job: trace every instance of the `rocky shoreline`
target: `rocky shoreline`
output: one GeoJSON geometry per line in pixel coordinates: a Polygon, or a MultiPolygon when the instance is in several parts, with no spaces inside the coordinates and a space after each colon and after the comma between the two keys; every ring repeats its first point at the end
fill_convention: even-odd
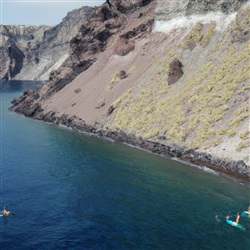
{"type": "Polygon", "coordinates": [[[249,135],[249,108],[246,104],[248,98],[249,67],[246,63],[249,53],[249,34],[247,30],[249,6],[234,0],[230,6],[222,0],[215,5],[206,0],[196,6],[191,0],[186,0],[183,9],[179,8],[179,2],[175,1],[170,4],[163,1],[149,0],[134,0],[133,3],[123,0],[108,0],[101,6],[95,8],[89,20],[83,23],[76,35],[70,42],[70,50],[68,56],[58,69],[51,71],[48,82],[34,90],[26,90],[22,96],[13,100],[11,110],[31,118],[66,126],[76,130],[91,133],[146,150],[162,156],[179,159],[188,163],[206,167],[250,184],[249,135]],[[170,22],[174,24],[171,30],[155,30],[155,21],[164,21],[162,28],[170,22]],[[179,24],[179,18],[190,18],[196,20],[193,25],[179,24]],[[225,16],[229,21],[221,25],[220,16],[235,11],[233,16],[225,16]],[[196,14],[202,14],[204,21],[197,21],[196,14]]]}
{"type": "Polygon", "coordinates": [[[29,104],[29,96],[36,92],[29,90],[25,90],[23,96],[12,100],[13,105],[10,110],[23,114],[27,117],[51,123],[68,127],[80,132],[92,133],[100,137],[112,139],[116,142],[124,143],[168,158],[176,158],[187,163],[193,164],[204,167],[207,167],[214,170],[219,173],[226,175],[245,183],[249,183],[250,173],[250,168],[246,165],[244,161],[235,161],[227,159],[222,159],[209,154],[188,148],[184,148],[174,144],[171,146],[154,141],[149,140],[145,140],[141,137],[137,137],[133,134],[127,134],[122,131],[112,131],[102,128],[101,124],[95,123],[91,125],[85,123],[85,121],[79,117],[63,114],[59,116],[55,112],[51,111],[45,114],[40,104],[36,103],[30,106],[29,104]],[[19,106],[20,102],[24,105],[19,106]]]}

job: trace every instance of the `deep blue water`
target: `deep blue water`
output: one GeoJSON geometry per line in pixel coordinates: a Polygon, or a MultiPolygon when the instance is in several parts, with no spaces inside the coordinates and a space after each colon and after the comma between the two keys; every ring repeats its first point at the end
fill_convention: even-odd
{"type": "MultiPolygon", "coordinates": [[[[246,210],[250,202],[249,188],[224,177],[187,165],[151,154],[125,145],[112,142],[92,136],[82,134],[60,127],[26,118],[8,110],[12,98],[20,95],[27,86],[35,86],[33,82],[11,82],[2,83],[1,94],[1,199],[0,206],[8,205],[8,209],[16,214],[5,218],[0,216],[0,238],[1,242],[0,249],[145,249],[249,249],[250,243],[250,229],[243,231],[228,225],[223,221],[219,223],[215,221],[214,216],[218,212],[222,220],[228,214],[234,216],[236,212],[246,210]]],[[[240,223],[250,228],[250,223],[247,219],[241,218],[240,223]]]]}

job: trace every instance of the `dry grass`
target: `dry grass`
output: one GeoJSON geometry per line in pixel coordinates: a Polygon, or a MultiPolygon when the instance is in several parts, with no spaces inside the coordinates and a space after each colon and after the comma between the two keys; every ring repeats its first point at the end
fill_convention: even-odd
{"type": "MultiPolygon", "coordinates": [[[[249,76],[250,65],[245,62],[250,51],[247,46],[238,53],[234,47],[223,48],[223,56],[218,62],[208,63],[200,67],[193,75],[190,79],[183,84],[181,92],[175,90],[175,86],[168,86],[167,79],[168,64],[176,56],[170,52],[164,59],[156,61],[155,65],[154,72],[149,80],[136,85],[115,102],[116,109],[114,113],[114,120],[110,125],[113,129],[118,128],[131,133],[138,132],[138,134],[144,138],[150,138],[157,137],[160,131],[166,131],[167,138],[174,138],[180,141],[186,141],[191,133],[196,139],[195,147],[199,147],[205,143],[209,146],[215,146],[221,143],[223,136],[235,136],[236,127],[249,117],[248,108],[241,107],[233,112],[234,117],[226,128],[222,127],[215,129],[219,123],[230,113],[229,103],[234,97],[236,93],[247,91],[248,87],[241,85],[249,76]]],[[[200,39],[196,33],[201,29],[201,25],[197,25],[193,33],[187,37],[194,39],[200,39]]],[[[183,42],[187,41],[186,37],[183,42]]],[[[215,53],[214,57],[218,58],[215,53]]],[[[212,32],[212,25],[210,33],[212,32]]]]}

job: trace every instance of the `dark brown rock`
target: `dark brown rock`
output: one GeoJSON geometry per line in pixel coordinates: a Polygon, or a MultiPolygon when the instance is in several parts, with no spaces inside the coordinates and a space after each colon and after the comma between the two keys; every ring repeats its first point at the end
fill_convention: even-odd
{"type": "Polygon", "coordinates": [[[142,7],[146,6],[156,0],[135,0],[131,1],[125,0],[109,0],[108,2],[110,6],[115,8],[122,13],[127,13],[135,10],[141,7],[142,7]]]}
{"type": "Polygon", "coordinates": [[[10,44],[8,48],[8,55],[10,59],[9,68],[9,74],[8,78],[13,78],[16,74],[20,73],[21,70],[23,66],[24,57],[25,57],[24,53],[19,49],[15,42],[11,41],[10,40],[10,44]]]}
{"type": "Polygon", "coordinates": [[[113,105],[111,105],[108,110],[107,112],[107,116],[108,115],[112,114],[115,109],[113,105]]]}
{"type": "Polygon", "coordinates": [[[23,93],[23,95],[30,95],[34,93],[34,91],[30,89],[26,89],[23,93]]]}
{"type": "Polygon", "coordinates": [[[98,109],[104,106],[105,104],[104,100],[100,100],[95,107],[96,108],[98,109]]]}
{"type": "Polygon", "coordinates": [[[41,104],[40,103],[36,103],[31,106],[26,108],[24,112],[24,115],[28,117],[36,117],[34,116],[38,114],[36,113],[42,112],[41,104]]]}
{"type": "Polygon", "coordinates": [[[123,70],[121,70],[118,74],[119,79],[125,79],[127,76],[126,72],[123,70]]]}
{"type": "Polygon", "coordinates": [[[76,94],[77,94],[81,92],[81,89],[79,88],[74,91],[76,94]]]}
{"type": "Polygon", "coordinates": [[[168,79],[168,85],[171,85],[177,82],[181,77],[183,74],[181,61],[180,63],[179,59],[175,58],[170,64],[169,66],[168,79]]]}
{"type": "Polygon", "coordinates": [[[43,120],[47,122],[54,122],[55,120],[55,112],[51,111],[50,111],[44,115],[43,120]]]}

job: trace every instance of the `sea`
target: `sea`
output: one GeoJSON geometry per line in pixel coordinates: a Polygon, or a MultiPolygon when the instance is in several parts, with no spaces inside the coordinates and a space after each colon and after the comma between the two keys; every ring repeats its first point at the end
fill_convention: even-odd
{"type": "Polygon", "coordinates": [[[6,206],[11,213],[9,217],[0,217],[0,250],[42,249],[87,249],[100,250],[113,249],[117,250],[178,249],[202,250],[207,249],[233,249],[250,250],[250,220],[242,217],[239,223],[245,227],[243,231],[226,223],[225,216],[230,215],[234,221],[236,213],[246,210],[250,203],[250,192],[249,187],[205,168],[200,168],[149,153],[142,150],[91,135],[77,132],[67,128],[27,118],[9,110],[11,99],[19,97],[26,88],[34,89],[39,82],[25,81],[5,81],[0,84],[1,98],[1,117],[0,138],[1,144],[0,189],[0,207],[6,206]],[[220,220],[214,219],[218,213],[220,220]]]}

